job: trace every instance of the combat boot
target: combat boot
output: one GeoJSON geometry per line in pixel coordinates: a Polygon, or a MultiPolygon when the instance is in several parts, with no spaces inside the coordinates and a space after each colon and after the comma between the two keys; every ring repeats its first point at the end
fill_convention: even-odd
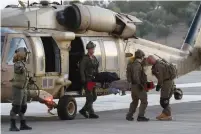
{"type": "Polygon", "coordinates": [[[147,118],[143,116],[138,116],[137,121],[149,121],[149,118],[147,118]]]}
{"type": "Polygon", "coordinates": [[[158,119],[158,120],[165,115],[163,114],[165,113],[162,113],[155,118],[158,119]]]}
{"type": "Polygon", "coordinates": [[[126,119],[126,120],[131,121],[135,120],[133,119],[135,118],[127,116],[126,119]]]}
{"type": "Polygon", "coordinates": [[[88,114],[87,113],[87,112],[82,109],[78,112],[86,118],[89,118],[88,114]]]}
{"type": "Polygon", "coordinates": [[[32,128],[27,125],[25,120],[21,120],[20,124],[21,122],[20,126],[20,130],[32,130],[32,128]]]}
{"type": "Polygon", "coordinates": [[[126,95],[125,91],[122,91],[122,95],[120,96],[122,96],[126,95]]]}
{"type": "Polygon", "coordinates": [[[100,117],[99,116],[95,114],[90,114],[89,117],[90,118],[96,119],[100,117]]]}
{"type": "Polygon", "coordinates": [[[13,119],[11,119],[10,129],[8,130],[13,131],[20,131],[16,126],[16,121],[13,119]]]}
{"type": "Polygon", "coordinates": [[[162,113],[162,114],[156,117],[156,119],[161,120],[172,120],[172,116],[171,115],[167,115],[164,113],[162,113]]]}

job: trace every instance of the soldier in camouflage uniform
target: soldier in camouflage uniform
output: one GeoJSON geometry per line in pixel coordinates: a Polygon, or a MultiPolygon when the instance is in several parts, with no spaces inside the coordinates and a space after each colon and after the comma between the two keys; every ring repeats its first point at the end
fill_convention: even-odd
{"type": "Polygon", "coordinates": [[[171,113],[171,109],[169,105],[170,98],[172,97],[174,90],[174,80],[170,79],[171,78],[170,73],[169,73],[166,65],[160,61],[155,59],[155,57],[151,55],[149,57],[148,55],[147,62],[152,65],[152,74],[157,78],[158,82],[156,87],[156,91],[160,91],[161,88],[160,100],[160,104],[163,109],[162,113],[158,116],[157,115],[156,119],[161,120],[172,120],[171,113]]]}
{"type": "Polygon", "coordinates": [[[86,50],[87,48],[88,52],[82,59],[80,63],[80,69],[81,79],[84,86],[86,97],[86,102],[84,106],[79,112],[86,118],[99,118],[99,116],[94,113],[93,106],[93,101],[94,103],[97,98],[97,95],[95,89],[95,88],[91,91],[88,90],[86,84],[87,86],[87,82],[90,82],[94,80],[95,76],[98,72],[99,63],[95,56],[94,55],[94,48],[97,46],[92,42],[90,41],[86,46],[86,50]]]}
{"type": "Polygon", "coordinates": [[[31,130],[32,128],[26,125],[26,121],[25,120],[24,115],[27,109],[27,85],[29,80],[28,76],[28,72],[26,68],[26,61],[28,57],[28,52],[26,48],[21,47],[16,50],[15,53],[13,60],[14,66],[14,77],[12,81],[12,91],[13,97],[12,108],[10,112],[11,122],[10,131],[31,130]],[[18,114],[20,118],[20,130],[16,127],[16,115],[18,114]]]}
{"type": "Polygon", "coordinates": [[[149,119],[144,116],[145,112],[146,109],[148,104],[147,97],[147,92],[143,89],[146,87],[144,87],[147,81],[147,77],[145,73],[143,68],[142,63],[143,60],[145,55],[143,51],[139,50],[138,49],[135,53],[135,59],[133,63],[131,61],[127,66],[127,81],[132,84],[131,89],[131,93],[132,101],[130,105],[129,111],[126,116],[126,119],[129,121],[133,121],[133,115],[135,112],[138,105],[140,99],[141,103],[139,108],[139,112],[138,116],[137,121],[149,121],[149,119]]]}

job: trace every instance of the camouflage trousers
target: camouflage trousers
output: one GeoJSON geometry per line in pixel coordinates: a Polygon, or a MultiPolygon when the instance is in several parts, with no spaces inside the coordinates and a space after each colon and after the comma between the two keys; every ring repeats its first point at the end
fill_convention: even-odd
{"type": "Polygon", "coordinates": [[[25,120],[25,119],[24,115],[27,109],[27,90],[25,89],[21,89],[14,87],[13,86],[12,92],[13,96],[11,97],[13,97],[12,108],[10,112],[10,115],[11,119],[16,119],[16,115],[18,114],[20,118],[20,120],[25,120]]]}
{"type": "Polygon", "coordinates": [[[140,99],[141,103],[139,108],[139,112],[138,116],[142,117],[146,114],[145,113],[148,103],[147,96],[147,92],[145,90],[139,89],[138,85],[132,85],[131,93],[132,101],[130,104],[129,113],[128,111],[127,117],[132,117],[135,112],[136,112],[136,108],[138,107],[139,101],[140,99]]]}
{"type": "Polygon", "coordinates": [[[95,88],[91,91],[89,91],[89,90],[85,88],[86,102],[83,108],[81,109],[85,111],[86,111],[90,114],[94,114],[93,103],[95,102],[97,98],[96,89],[95,88]]]}
{"type": "MultiPolygon", "coordinates": [[[[172,80],[167,80],[169,81],[165,81],[163,84],[163,85],[161,89],[160,96],[162,98],[169,98],[169,100],[172,96],[174,91],[174,81],[172,80]]],[[[169,104],[166,108],[164,108],[162,112],[167,115],[171,116],[171,108],[169,104]]]]}

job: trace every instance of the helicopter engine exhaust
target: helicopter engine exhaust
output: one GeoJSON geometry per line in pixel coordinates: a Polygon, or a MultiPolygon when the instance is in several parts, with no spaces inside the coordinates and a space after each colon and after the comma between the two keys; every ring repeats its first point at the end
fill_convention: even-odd
{"type": "Polygon", "coordinates": [[[69,6],[68,6],[63,10],[57,12],[57,16],[56,18],[58,23],[63,26],[69,30],[74,31],[81,31],[90,30],[98,32],[107,32],[113,35],[118,36],[124,38],[128,38],[133,37],[136,31],[136,27],[134,23],[133,16],[119,13],[116,13],[107,9],[101,8],[102,7],[93,6],[78,4],[73,4],[69,6]]]}
{"type": "Polygon", "coordinates": [[[90,29],[95,31],[106,32],[112,32],[115,28],[115,24],[116,22],[114,13],[106,9],[104,9],[97,7],[81,5],[77,4],[76,6],[74,3],[74,5],[67,7],[64,11],[64,15],[66,19],[65,26],[72,30],[83,30],[90,29]],[[106,24],[108,25],[105,25],[106,24]]]}

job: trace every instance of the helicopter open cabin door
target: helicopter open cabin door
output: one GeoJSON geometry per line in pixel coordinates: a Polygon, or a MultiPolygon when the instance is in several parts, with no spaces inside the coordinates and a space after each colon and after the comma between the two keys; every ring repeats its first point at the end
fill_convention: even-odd
{"type": "MultiPolygon", "coordinates": [[[[13,78],[13,66],[14,68],[13,58],[15,54],[15,50],[20,47],[26,47],[28,51],[30,51],[31,52],[30,45],[28,40],[26,36],[22,34],[17,33],[13,33],[11,34],[6,34],[6,40],[4,46],[4,52],[2,58],[3,56],[2,62],[1,79],[1,97],[7,96],[11,96],[12,90],[12,85],[11,81],[13,78]]],[[[28,69],[31,63],[32,62],[27,63],[27,64],[28,69]]],[[[30,53],[28,61],[32,61],[29,59],[31,58],[31,54],[30,53]]]]}

